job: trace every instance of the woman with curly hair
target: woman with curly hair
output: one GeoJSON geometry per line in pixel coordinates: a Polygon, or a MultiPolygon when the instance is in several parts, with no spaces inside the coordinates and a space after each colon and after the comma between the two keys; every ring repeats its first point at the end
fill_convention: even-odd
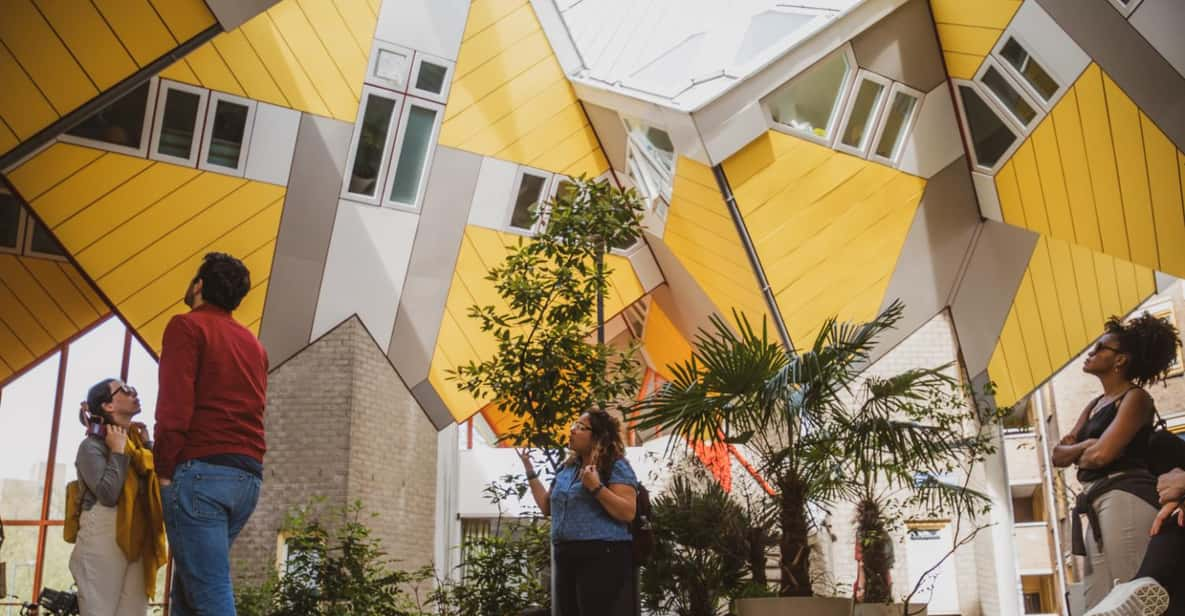
{"type": "Polygon", "coordinates": [[[1083,487],[1074,509],[1074,553],[1084,556],[1086,607],[1094,607],[1110,592],[1116,581],[1130,580],[1137,572],[1149,541],[1149,531],[1160,507],[1155,478],[1148,469],[1149,439],[1154,429],[1155,403],[1144,387],[1163,379],[1180,343],[1176,327],[1147,313],[1127,322],[1114,316],[1106,322],[1103,335],[1089,351],[1082,370],[1098,378],[1103,392],[1086,406],[1074,427],[1053,450],[1053,464],[1058,467],[1077,466],[1077,476],[1083,487]],[[1079,522],[1084,514],[1089,520],[1089,530],[1084,532],[1079,522]]]}
{"type": "Polygon", "coordinates": [[[570,454],[548,489],[539,479],[525,450],[519,452],[535,502],[545,516],[552,517],[551,536],[555,551],[555,600],[560,616],[626,616],[634,614],[632,544],[630,526],[636,511],[637,478],[626,458],[619,420],[604,411],[592,410],[580,416],[570,428],[569,441],[570,454]]]}

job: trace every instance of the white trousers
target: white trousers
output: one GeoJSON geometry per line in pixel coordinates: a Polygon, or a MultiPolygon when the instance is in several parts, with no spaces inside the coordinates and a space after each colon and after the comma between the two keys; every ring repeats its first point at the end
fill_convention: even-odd
{"type": "Polygon", "coordinates": [[[69,561],[69,568],[79,590],[79,603],[81,616],[145,616],[148,602],[145,592],[142,568],[142,559],[129,563],[116,541],[117,509],[96,503],[89,511],[82,511],[78,536],[69,561]]]}
{"type": "Polygon", "coordinates": [[[1137,496],[1118,490],[1111,490],[1096,499],[1094,503],[1103,541],[1102,551],[1097,547],[1092,531],[1087,527],[1085,535],[1087,553],[1084,579],[1086,603],[1088,609],[1094,606],[1112,590],[1115,581],[1124,582],[1130,581],[1137,573],[1150,539],[1149,532],[1158,510],[1137,496]]]}

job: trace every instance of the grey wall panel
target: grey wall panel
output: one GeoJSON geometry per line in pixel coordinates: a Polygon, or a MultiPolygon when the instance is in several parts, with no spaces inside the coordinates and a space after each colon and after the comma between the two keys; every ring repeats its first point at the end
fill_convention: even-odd
{"type": "Polygon", "coordinates": [[[911,0],[852,40],[851,44],[858,63],[862,67],[900,82],[923,92],[928,92],[946,80],[946,73],[927,0],[911,0]]]}
{"type": "Polygon", "coordinates": [[[425,192],[424,202],[409,266],[388,348],[388,355],[405,380],[415,383],[427,378],[452,278],[482,163],[482,156],[446,147],[437,147],[425,192]]]}
{"type": "Polygon", "coordinates": [[[662,240],[650,234],[646,234],[646,239],[667,283],[655,289],[653,295],[678,329],[690,340],[697,330],[711,328],[710,318],[712,314],[722,314],[692,276],[662,240]]]}
{"type": "Polygon", "coordinates": [[[1037,0],[1046,11],[1172,141],[1178,149],[1185,149],[1185,79],[1110,3],[1102,1],[1062,0],[1037,0]]]}
{"type": "Polygon", "coordinates": [[[946,307],[953,293],[961,269],[971,249],[980,219],[974,190],[965,158],[960,157],[934,176],[927,184],[888,287],[883,308],[895,299],[901,299],[907,309],[899,327],[883,337],[881,347],[886,351],[896,345],[946,307]]]}
{"type": "Polygon", "coordinates": [[[248,20],[278,3],[279,0],[205,0],[207,5],[215,16],[222,28],[227,31],[233,30],[248,20]]]}
{"type": "Polygon", "coordinates": [[[1038,235],[1030,231],[1002,223],[989,220],[983,222],[967,267],[951,302],[952,315],[968,373],[975,374],[986,370],[1020,283],[1038,239],[1038,235]]]}
{"type": "Polygon", "coordinates": [[[1185,76],[1185,36],[1182,31],[1185,26],[1185,3],[1181,0],[1144,0],[1128,20],[1180,74],[1185,76]]]}
{"type": "Polygon", "coordinates": [[[323,270],[328,252],[347,154],[353,128],[352,124],[306,114],[302,116],[297,137],[290,181],[286,195],[260,333],[260,337],[269,353],[272,365],[277,365],[307,345],[310,339],[323,270]]]}
{"type": "Polygon", "coordinates": [[[581,102],[589,118],[594,130],[604,149],[611,166],[615,169],[622,171],[627,171],[626,150],[627,137],[624,126],[617,113],[610,109],[586,102],[581,102]]]}
{"type": "Polygon", "coordinates": [[[425,414],[433,424],[438,431],[456,423],[451,413],[440,396],[426,379],[412,388],[412,394],[420,404],[425,414]]]}

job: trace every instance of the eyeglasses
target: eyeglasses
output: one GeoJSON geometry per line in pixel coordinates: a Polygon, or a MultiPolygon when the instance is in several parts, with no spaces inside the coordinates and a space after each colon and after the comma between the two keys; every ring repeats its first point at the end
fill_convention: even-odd
{"type": "Polygon", "coordinates": [[[1097,354],[1104,350],[1108,350],[1118,354],[1123,352],[1119,348],[1108,346],[1098,341],[1094,346],[1091,352],[1091,356],[1097,354]]]}
{"type": "Polygon", "coordinates": [[[110,391],[110,398],[112,401],[117,393],[123,393],[128,396],[133,397],[137,397],[137,390],[133,387],[129,386],[126,384],[121,384],[117,389],[110,391]]]}
{"type": "Polygon", "coordinates": [[[580,422],[576,422],[570,427],[574,431],[591,431],[591,427],[587,425],[580,422]]]}

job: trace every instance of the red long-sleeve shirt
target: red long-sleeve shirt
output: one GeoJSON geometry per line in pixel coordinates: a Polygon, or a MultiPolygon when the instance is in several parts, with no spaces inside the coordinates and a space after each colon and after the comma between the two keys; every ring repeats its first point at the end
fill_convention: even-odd
{"type": "Polygon", "coordinates": [[[265,410],[268,360],[263,346],[251,332],[233,319],[227,311],[209,304],[204,304],[188,313],[174,316],[165,329],[159,365],[159,387],[156,413],[154,458],[158,477],[171,479],[176,466],[186,461],[220,454],[245,455],[262,462],[266,448],[263,419],[265,410]]]}

